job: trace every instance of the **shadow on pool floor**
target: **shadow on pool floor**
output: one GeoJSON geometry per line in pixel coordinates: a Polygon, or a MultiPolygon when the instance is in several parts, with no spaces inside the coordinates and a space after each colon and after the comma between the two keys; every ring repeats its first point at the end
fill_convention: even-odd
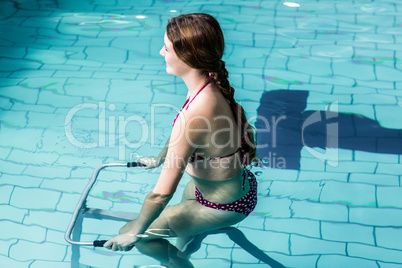
{"type": "Polygon", "coordinates": [[[396,129],[384,128],[376,121],[358,114],[327,111],[305,111],[307,105],[308,91],[277,90],[265,92],[260,99],[260,105],[257,111],[258,119],[256,123],[258,148],[258,153],[261,158],[271,159],[275,157],[276,159],[283,158],[285,167],[274,166],[273,162],[264,164],[273,168],[300,169],[301,150],[304,146],[312,148],[317,147],[324,149],[329,148],[338,148],[384,154],[402,154],[402,129],[396,129]]]}

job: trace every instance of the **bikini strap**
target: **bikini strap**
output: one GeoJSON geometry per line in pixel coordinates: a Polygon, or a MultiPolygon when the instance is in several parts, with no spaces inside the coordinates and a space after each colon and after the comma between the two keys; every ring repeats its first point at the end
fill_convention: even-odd
{"type": "Polygon", "coordinates": [[[203,89],[205,89],[210,82],[209,80],[195,95],[188,103],[186,109],[186,111],[193,100],[194,100],[203,89]]]}
{"type": "Polygon", "coordinates": [[[173,122],[172,127],[174,126],[177,119],[181,112],[185,106],[189,101],[189,98],[187,98],[187,99],[180,110],[177,114],[173,122]]]}
{"type": "Polygon", "coordinates": [[[190,97],[188,97],[180,110],[176,116],[173,122],[173,125],[171,126],[174,126],[177,119],[179,115],[186,105],[187,105],[186,110],[187,110],[190,104],[197,96],[202,90],[206,88],[206,87],[210,82],[208,81],[196,94],[190,101],[190,97]]]}

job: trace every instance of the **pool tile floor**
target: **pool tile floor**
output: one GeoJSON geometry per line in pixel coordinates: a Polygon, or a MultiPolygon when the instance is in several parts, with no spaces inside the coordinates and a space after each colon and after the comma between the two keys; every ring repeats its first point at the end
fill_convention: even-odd
{"type": "MultiPolygon", "coordinates": [[[[287,267],[402,267],[402,124],[401,3],[395,0],[355,1],[326,1],[310,0],[293,3],[281,1],[207,1],[145,1],[12,0],[0,2],[0,227],[0,267],[151,267],[156,261],[133,250],[127,253],[117,253],[89,247],[73,247],[64,240],[64,233],[80,196],[94,169],[102,163],[123,162],[158,153],[170,134],[171,124],[187,93],[183,81],[166,73],[163,58],[158,55],[163,43],[164,28],[169,18],[181,13],[208,12],[220,21],[226,37],[225,59],[238,100],[244,107],[252,123],[261,131],[260,121],[263,116],[278,128],[267,136],[260,135],[259,144],[270,142],[277,133],[278,147],[273,150],[260,150],[261,157],[270,158],[264,167],[254,167],[259,185],[259,202],[254,212],[236,227],[263,255],[256,257],[225,234],[208,235],[190,259],[195,267],[266,267],[267,256],[287,267]],[[328,146],[328,133],[337,134],[338,147],[328,146]],[[298,128],[300,124],[313,119],[318,123],[309,128],[298,128]],[[336,132],[325,132],[330,126],[338,128],[336,132]]],[[[139,211],[141,203],[156,182],[159,171],[111,169],[103,172],[87,201],[90,207],[127,212],[139,211]]],[[[115,234],[122,223],[109,220],[84,219],[80,240],[107,239],[115,234]]],[[[177,203],[189,177],[185,175],[172,202],[177,203]]]]}

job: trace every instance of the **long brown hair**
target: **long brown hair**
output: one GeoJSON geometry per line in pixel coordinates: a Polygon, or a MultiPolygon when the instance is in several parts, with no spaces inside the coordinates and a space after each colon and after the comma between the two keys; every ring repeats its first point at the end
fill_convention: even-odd
{"type": "Polygon", "coordinates": [[[180,59],[190,67],[200,70],[202,75],[211,80],[220,90],[229,103],[237,125],[241,128],[243,140],[242,147],[246,154],[247,158],[246,160],[247,164],[257,160],[256,155],[256,148],[253,128],[248,122],[244,110],[241,105],[234,100],[234,89],[230,84],[228,80],[228,72],[222,59],[225,46],[223,33],[217,20],[209,14],[201,13],[192,13],[178,16],[170,19],[166,29],[167,38],[172,42],[174,51],[180,59]]]}

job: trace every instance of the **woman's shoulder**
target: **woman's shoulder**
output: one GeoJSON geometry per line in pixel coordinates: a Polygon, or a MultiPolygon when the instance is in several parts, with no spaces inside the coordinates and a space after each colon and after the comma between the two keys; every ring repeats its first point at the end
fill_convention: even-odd
{"type": "Polygon", "coordinates": [[[219,92],[217,92],[219,89],[212,87],[210,88],[206,88],[203,93],[205,94],[200,94],[195,98],[191,104],[188,109],[190,114],[202,115],[209,116],[214,116],[219,110],[219,109],[222,105],[222,101],[226,101],[225,100],[219,92]]]}

